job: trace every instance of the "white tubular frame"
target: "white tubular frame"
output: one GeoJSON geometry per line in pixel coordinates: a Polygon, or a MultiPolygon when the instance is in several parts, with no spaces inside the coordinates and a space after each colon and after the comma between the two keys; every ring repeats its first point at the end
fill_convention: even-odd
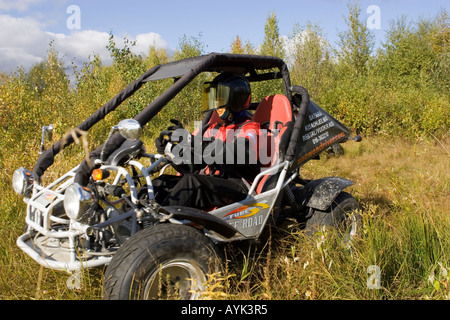
{"type": "MultiPolygon", "coordinates": [[[[53,208],[64,200],[64,190],[73,183],[77,166],[52,183],[45,187],[35,184],[33,187],[33,194],[30,199],[26,199],[27,207],[27,212],[25,220],[28,228],[27,232],[19,237],[16,242],[19,248],[39,264],[47,268],[63,271],[71,272],[87,268],[98,267],[108,264],[112,258],[112,255],[96,255],[89,259],[87,259],[81,249],[75,245],[75,241],[76,237],[85,236],[89,226],[72,220],[52,216],[53,208]],[[69,245],[68,249],[60,248],[64,255],[68,255],[69,261],[57,260],[47,256],[45,250],[43,250],[35,243],[33,238],[35,233],[47,239],[58,239],[56,240],[68,239],[69,245]],[[64,231],[55,229],[51,227],[51,222],[53,222],[66,227],[64,231]],[[39,202],[44,196],[50,203],[46,205],[39,202]]],[[[145,167],[142,163],[134,160],[130,161],[129,164],[135,166],[142,174],[147,184],[148,188],[149,199],[154,199],[154,192],[150,172],[163,162],[165,158],[160,155],[146,155],[156,160],[149,167],[145,167]]],[[[117,184],[123,176],[129,185],[131,193],[131,200],[136,204],[138,203],[136,186],[131,176],[125,168],[116,166],[105,165],[100,168],[118,172],[113,182],[117,184]]]]}

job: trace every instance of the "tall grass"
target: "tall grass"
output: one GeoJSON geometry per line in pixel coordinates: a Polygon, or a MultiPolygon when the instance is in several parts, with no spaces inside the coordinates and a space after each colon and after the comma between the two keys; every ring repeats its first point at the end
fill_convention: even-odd
{"type": "Polygon", "coordinates": [[[370,138],[359,144],[345,144],[346,156],[338,158],[325,158],[315,163],[308,163],[304,169],[304,175],[311,177],[318,177],[338,175],[354,179],[355,183],[350,192],[358,197],[362,205],[363,225],[362,232],[350,247],[331,229],[312,237],[308,237],[293,222],[286,224],[287,228],[273,230],[271,240],[263,250],[241,250],[230,259],[236,266],[225,275],[220,297],[233,299],[449,299],[450,249],[450,233],[449,200],[448,141],[410,141],[396,139],[395,146],[390,139],[370,138]],[[374,266],[380,269],[380,288],[374,288],[371,284],[374,266]]]}
{"type": "MultiPolygon", "coordinates": [[[[338,158],[325,158],[307,164],[302,171],[304,177],[313,178],[338,175],[351,179],[356,183],[349,189],[362,203],[363,228],[358,238],[349,247],[332,229],[309,238],[293,221],[287,221],[282,228],[272,228],[269,242],[263,242],[256,246],[232,246],[228,248],[226,273],[212,276],[214,287],[205,293],[205,298],[218,299],[449,299],[450,250],[449,181],[448,161],[450,156],[447,151],[450,146],[449,140],[429,141],[414,141],[399,139],[393,145],[391,138],[367,138],[359,144],[351,142],[344,145],[345,155],[338,158]],[[368,273],[369,266],[378,266],[380,271],[380,289],[371,289],[367,284],[372,273],[368,273]]],[[[68,285],[72,275],[41,268],[16,247],[15,240],[23,231],[24,205],[11,190],[7,178],[3,174],[1,189],[3,196],[0,202],[3,209],[0,225],[0,299],[101,299],[103,269],[84,271],[79,276],[79,287],[68,285]]]]}

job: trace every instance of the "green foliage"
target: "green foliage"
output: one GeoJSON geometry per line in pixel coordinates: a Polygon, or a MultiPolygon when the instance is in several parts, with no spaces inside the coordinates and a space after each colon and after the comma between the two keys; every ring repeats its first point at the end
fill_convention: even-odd
{"type": "Polygon", "coordinates": [[[356,76],[367,73],[370,57],[374,44],[374,36],[368,29],[364,21],[360,19],[361,8],[357,0],[354,0],[353,4],[349,2],[348,6],[349,10],[349,16],[345,20],[349,29],[339,33],[340,40],[339,44],[340,44],[339,50],[337,54],[339,61],[339,66],[343,68],[343,72],[347,72],[356,76]]]}
{"type": "Polygon", "coordinates": [[[141,75],[145,70],[143,62],[143,58],[132,53],[131,49],[136,45],[136,41],[131,41],[125,37],[123,41],[123,48],[118,48],[114,40],[113,34],[111,32],[109,40],[109,43],[107,47],[113,59],[113,64],[116,69],[118,74],[121,75],[125,83],[129,83],[133,81],[141,75]]]}
{"type": "MultiPolygon", "coordinates": [[[[278,24],[278,20],[275,13],[269,13],[268,17],[267,17],[264,29],[264,40],[258,51],[249,41],[245,47],[245,52],[249,54],[258,54],[278,57],[283,59],[285,55],[284,43],[280,35],[278,24]]],[[[267,96],[284,92],[281,80],[267,82],[255,83],[252,84],[252,100],[256,102],[261,100],[267,96]]]]}
{"type": "Polygon", "coordinates": [[[283,59],[285,54],[280,35],[279,31],[278,22],[277,18],[275,13],[270,13],[267,18],[265,26],[264,41],[261,46],[260,54],[279,57],[283,59]]]}
{"type": "Polygon", "coordinates": [[[198,37],[193,37],[187,38],[186,34],[180,39],[179,48],[175,53],[173,57],[174,62],[175,61],[180,60],[185,58],[189,58],[198,56],[204,53],[204,45],[201,41],[201,34],[199,34],[198,37]]]}
{"type": "MultiPolygon", "coordinates": [[[[449,120],[450,52],[449,45],[450,31],[448,14],[443,9],[435,18],[413,22],[403,17],[391,23],[385,42],[376,54],[372,54],[373,36],[361,18],[359,1],[351,1],[346,21],[348,28],[340,33],[340,48],[338,52],[334,51],[319,27],[308,22],[304,28],[296,28],[290,42],[295,44],[293,54],[289,58],[292,83],[302,85],[308,89],[312,98],[335,116],[358,132],[369,134],[444,135],[448,130],[449,120]]],[[[201,34],[195,37],[182,36],[176,53],[170,57],[165,50],[151,47],[146,56],[135,55],[132,50],[135,43],[125,38],[119,47],[112,32],[107,47],[113,60],[112,65],[104,65],[98,56],[94,56],[80,70],[74,69],[75,82],[70,85],[64,64],[51,44],[46,58],[28,71],[19,70],[14,74],[2,76],[0,90],[0,121],[4,135],[3,144],[12,143],[14,137],[22,141],[39,140],[30,136],[30,132],[39,132],[41,125],[57,124],[57,137],[61,137],[67,128],[75,126],[109,100],[145,71],[158,64],[204,54],[206,45],[202,43],[201,34]],[[10,125],[16,122],[27,128],[26,132],[10,125]]],[[[144,87],[107,118],[105,123],[98,124],[89,138],[91,143],[100,143],[102,135],[110,126],[124,118],[135,116],[172,83],[169,79],[144,87]]],[[[162,116],[155,119],[156,128],[162,128],[168,117],[182,117],[185,125],[203,116],[197,107],[200,102],[199,86],[209,75],[197,79],[164,110],[162,116]]],[[[280,36],[276,13],[269,13],[264,28],[264,41],[259,47],[248,40],[244,43],[238,35],[229,50],[236,53],[263,54],[287,57],[287,51],[280,36]]],[[[253,102],[258,101],[267,95],[282,92],[281,81],[267,84],[259,83],[253,84],[253,102]]]]}
{"type": "MultiPolygon", "coordinates": [[[[444,135],[448,133],[450,96],[449,92],[449,64],[450,50],[448,45],[450,34],[447,14],[444,10],[434,19],[409,22],[403,17],[391,23],[385,42],[375,55],[371,55],[373,43],[371,34],[359,18],[360,8],[357,1],[349,6],[349,16],[347,20],[349,29],[341,34],[340,51],[336,54],[337,60],[323,58],[316,60],[309,58],[307,54],[326,52],[331,48],[325,43],[311,43],[309,49],[303,53],[304,57],[295,61],[292,77],[310,85],[313,98],[334,115],[356,131],[365,134],[400,134],[406,136],[421,136],[444,135]],[[321,72],[320,65],[325,66],[320,76],[321,82],[317,86],[310,82],[321,72]],[[301,76],[306,70],[310,75],[301,76]]],[[[308,47],[305,40],[298,48],[308,47]]]]}
{"type": "Polygon", "coordinates": [[[329,90],[334,78],[335,67],[331,60],[331,49],[329,44],[326,40],[320,27],[312,24],[308,22],[306,28],[295,30],[292,40],[295,44],[294,56],[291,71],[291,82],[301,85],[307,89],[312,99],[317,101],[329,90]]]}
{"type": "Polygon", "coordinates": [[[242,42],[239,36],[238,35],[231,45],[231,48],[230,53],[239,54],[243,54],[245,53],[245,49],[242,44],[242,42]]]}

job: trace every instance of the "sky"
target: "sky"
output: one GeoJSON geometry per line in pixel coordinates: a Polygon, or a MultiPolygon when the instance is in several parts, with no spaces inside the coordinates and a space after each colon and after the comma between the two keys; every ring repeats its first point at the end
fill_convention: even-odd
{"type": "MultiPolygon", "coordinates": [[[[71,0],[0,0],[0,72],[10,72],[20,67],[28,68],[41,61],[47,54],[51,40],[66,63],[73,62],[79,65],[97,53],[106,64],[112,61],[106,48],[110,32],[114,34],[118,45],[126,35],[129,40],[136,41],[136,45],[133,49],[136,54],[145,54],[151,46],[165,49],[170,53],[177,49],[182,37],[196,38],[203,43],[205,52],[228,52],[236,36],[257,46],[264,41],[264,26],[269,13],[276,13],[280,34],[288,38],[292,35],[296,26],[304,27],[308,21],[321,27],[326,38],[332,46],[336,46],[338,39],[338,32],[347,30],[344,17],[348,15],[348,0],[228,0],[224,1],[210,0],[71,0]]],[[[377,47],[382,43],[390,22],[404,15],[410,20],[435,17],[443,7],[450,14],[450,0],[360,0],[361,10],[361,18],[368,21],[375,36],[377,47]]]]}

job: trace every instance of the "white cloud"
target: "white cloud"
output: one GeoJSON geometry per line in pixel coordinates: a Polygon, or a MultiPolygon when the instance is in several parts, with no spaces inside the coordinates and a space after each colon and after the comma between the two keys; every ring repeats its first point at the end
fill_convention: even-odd
{"type": "Polygon", "coordinates": [[[10,71],[20,66],[27,68],[45,56],[51,38],[48,34],[42,31],[42,25],[34,19],[30,18],[16,18],[6,15],[0,15],[0,39],[0,70],[6,71],[10,71]]]}
{"type": "Polygon", "coordinates": [[[42,0],[0,0],[0,11],[10,11],[12,10],[25,11],[31,7],[33,5],[42,2],[42,0]]]}
{"type": "MultiPolygon", "coordinates": [[[[31,66],[42,61],[42,58],[26,52],[23,48],[13,48],[7,47],[9,48],[0,48],[0,56],[1,62],[0,66],[9,66],[16,65],[17,61],[21,61],[22,65],[27,65],[31,66]]],[[[9,67],[4,67],[7,68],[9,67]]],[[[7,70],[9,69],[4,69],[7,70]]]]}
{"type": "Polygon", "coordinates": [[[160,35],[156,33],[150,32],[151,33],[141,34],[137,35],[135,39],[136,41],[136,45],[133,49],[133,53],[140,55],[145,54],[143,55],[147,55],[149,51],[150,47],[169,49],[169,47],[166,41],[160,35]]]}
{"type": "Polygon", "coordinates": [[[111,62],[110,54],[106,47],[108,43],[109,34],[105,32],[100,32],[92,30],[83,30],[81,31],[75,31],[68,35],[62,34],[47,33],[54,41],[54,45],[58,52],[63,55],[66,62],[73,61],[77,64],[80,65],[94,55],[99,55],[103,63],[107,64],[111,62]]]}
{"type": "MultiPolygon", "coordinates": [[[[68,66],[72,61],[79,66],[94,55],[99,55],[103,63],[109,64],[112,60],[106,47],[110,36],[109,33],[92,30],[74,30],[67,34],[48,32],[44,30],[45,26],[35,19],[29,17],[19,18],[0,14],[0,56],[0,71],[9,72],[20,67],[27,69],[45,58],[48,52],[50,42],[53,41],[53,45],[68,66]]],[[[131,41],[136,41],[136,45],[132,49],[132,53],[143,55],[147,54],[151,46],[171,50],[165,40],[157,33],[149,32],[151,33],[139,34],[135,37],[129,36],[125,36],[131,41]]],[[[120,37],[116,37],[115,41],[117,46],[121,46],[123,42],[120,37]]],[[[9,4],[9,1],[4,1],[0,0],[0,6],[9,4]]]]}

